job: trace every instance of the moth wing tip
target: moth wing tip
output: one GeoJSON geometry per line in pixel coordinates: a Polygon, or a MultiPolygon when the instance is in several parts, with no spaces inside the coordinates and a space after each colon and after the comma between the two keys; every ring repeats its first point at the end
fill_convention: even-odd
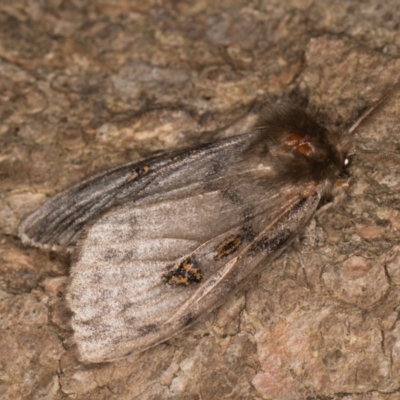
{"type": "Polygon", "coordinates": [[[24,230],[19,229],[18,234],[18,236],[24,245],[38,248],[49,251],[61,252],[64,251],[68,252],[72,252],[73,248],[71,247],[64,247],[58,244],[55,244],[43,243],[36,240],[27,234],[26,234],[24,230]]]}
{"type": "Polygon", "coordinates": [[[18,236],[23,244],[35,247],[43,247],[43,244],[42,244],[34,239],[33,236],[28,233],[31,227],[30,221],[31,215],[30,215],[21,222],[18,228],[18,236]]]}
{"type": "Polygon", "coordinates": [[[26,245],[34,247],[37,247],[46,248],[47,245],[42,243],[38,242],[26,233],[24,229],[21,229],[21,225],[20,228],[18,232],[18,236],[23,244],[26,245]]]}

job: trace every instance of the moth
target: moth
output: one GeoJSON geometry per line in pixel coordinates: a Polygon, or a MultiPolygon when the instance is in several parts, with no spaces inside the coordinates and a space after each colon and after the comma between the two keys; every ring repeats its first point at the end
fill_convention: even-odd
{"type": "MultiPolygon", "coordinates": [[[[248,133],[192,148],[176,151],[115,167],[81,182],[52,198],[24,220],[18,231],[23,243],[47,249],[71,251],[71,277],[66,299],[72,311],[72,326],[81,361],[91,363],[111,361],[139,352],[164,341],[184,329],[201,315],[210,312],[222,303],[228,294],[238,290],[252,276],[267,266],[302,232],[322,204],[336,202],[343,188],[343,177],[355,152],[351,136],[358,127],[369,119],[397,89],[399,84],[344,132],[331,132],[319,124],[303,109],[288,105],[271,107],[261,114],[256,127],[248,133]]],[[[396,157],[396,153],[382,152],[396,157]]]]}

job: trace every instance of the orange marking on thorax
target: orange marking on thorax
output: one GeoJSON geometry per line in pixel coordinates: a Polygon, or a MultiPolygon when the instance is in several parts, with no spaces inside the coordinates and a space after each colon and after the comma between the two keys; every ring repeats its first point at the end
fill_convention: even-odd
{"type": "Polygon", "coordinates": [[[340,188],[346,186],[350,185],[349,184],[350,179],[346,178],[337,178],[334,184],[335,189],[336,188],[340,188]]]}
{"type": "Polygon", "coordinates": [[[291,150],[304,155],[309,156],[313,153],[314,149],[307,137],[301,134],[297,133],[292,133],[294,134],[289,135],[285,142],[284,148],[288,150],[291,150]]]}

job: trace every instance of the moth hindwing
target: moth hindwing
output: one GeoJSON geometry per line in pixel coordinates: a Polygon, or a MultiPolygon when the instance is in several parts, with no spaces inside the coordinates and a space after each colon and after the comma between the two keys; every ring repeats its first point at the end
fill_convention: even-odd
{"type": "Polygon", "coordinates": [[[19,234],[23,242],[45,248],[64,249],[72,252],[71,279],[67,299],[73,313],[72,324],[81,359],[85,362],[100,362],[114,360],[145,349],[167,339],[189,325],[193,320],[218,306],[228,294],[240,288],[248,278],[270,263],[305,227],[314,214],[321,200],[335,191],[335,182],[349,163],[346,134],[328,132],[301,109],[287,106],[272,108],[261,117],[258,126],[250,133],[201,146],[119,166],[81,182],[51,199],[21,223],[19,234]]]}

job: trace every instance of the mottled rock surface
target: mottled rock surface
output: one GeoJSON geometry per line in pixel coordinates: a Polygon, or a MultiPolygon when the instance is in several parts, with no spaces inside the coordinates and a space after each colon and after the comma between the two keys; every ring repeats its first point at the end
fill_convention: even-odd
{"type": "MultiPolygon", "coordinates": [[[[301,238],[304,272],[295,253],[288,251],[221,307],[180,335],[141,354],[119,362],[88,366],[78,362],[70,327],[70,314],[63,297],[68,280],[69,257],[22,246],[16,235],[19,221],[52,195],[98,170],[157,152],[202,143],[220,135],[234,135],[246,129],[246,112],[257,105],[285,98],[312,110],[320,121],[335,129],[345,128],[398,80],[400,68],[400,6],[397,1],[355,0],[332,2],[327,0],[257,1],[168,1],[1,0],[0,11],[0,399],[284,399],[396,400],[400,395],[400,191],[400,167],[390,160],[354,159],[351,190],[342,206],[315,219],[301,238]],[[223,132],[212,133],[234,119],[235,123],[223,132]]],[[[354,137],[359,148],[400,151],[400,95],[393,99],[374,122],[354,137]]]]}

